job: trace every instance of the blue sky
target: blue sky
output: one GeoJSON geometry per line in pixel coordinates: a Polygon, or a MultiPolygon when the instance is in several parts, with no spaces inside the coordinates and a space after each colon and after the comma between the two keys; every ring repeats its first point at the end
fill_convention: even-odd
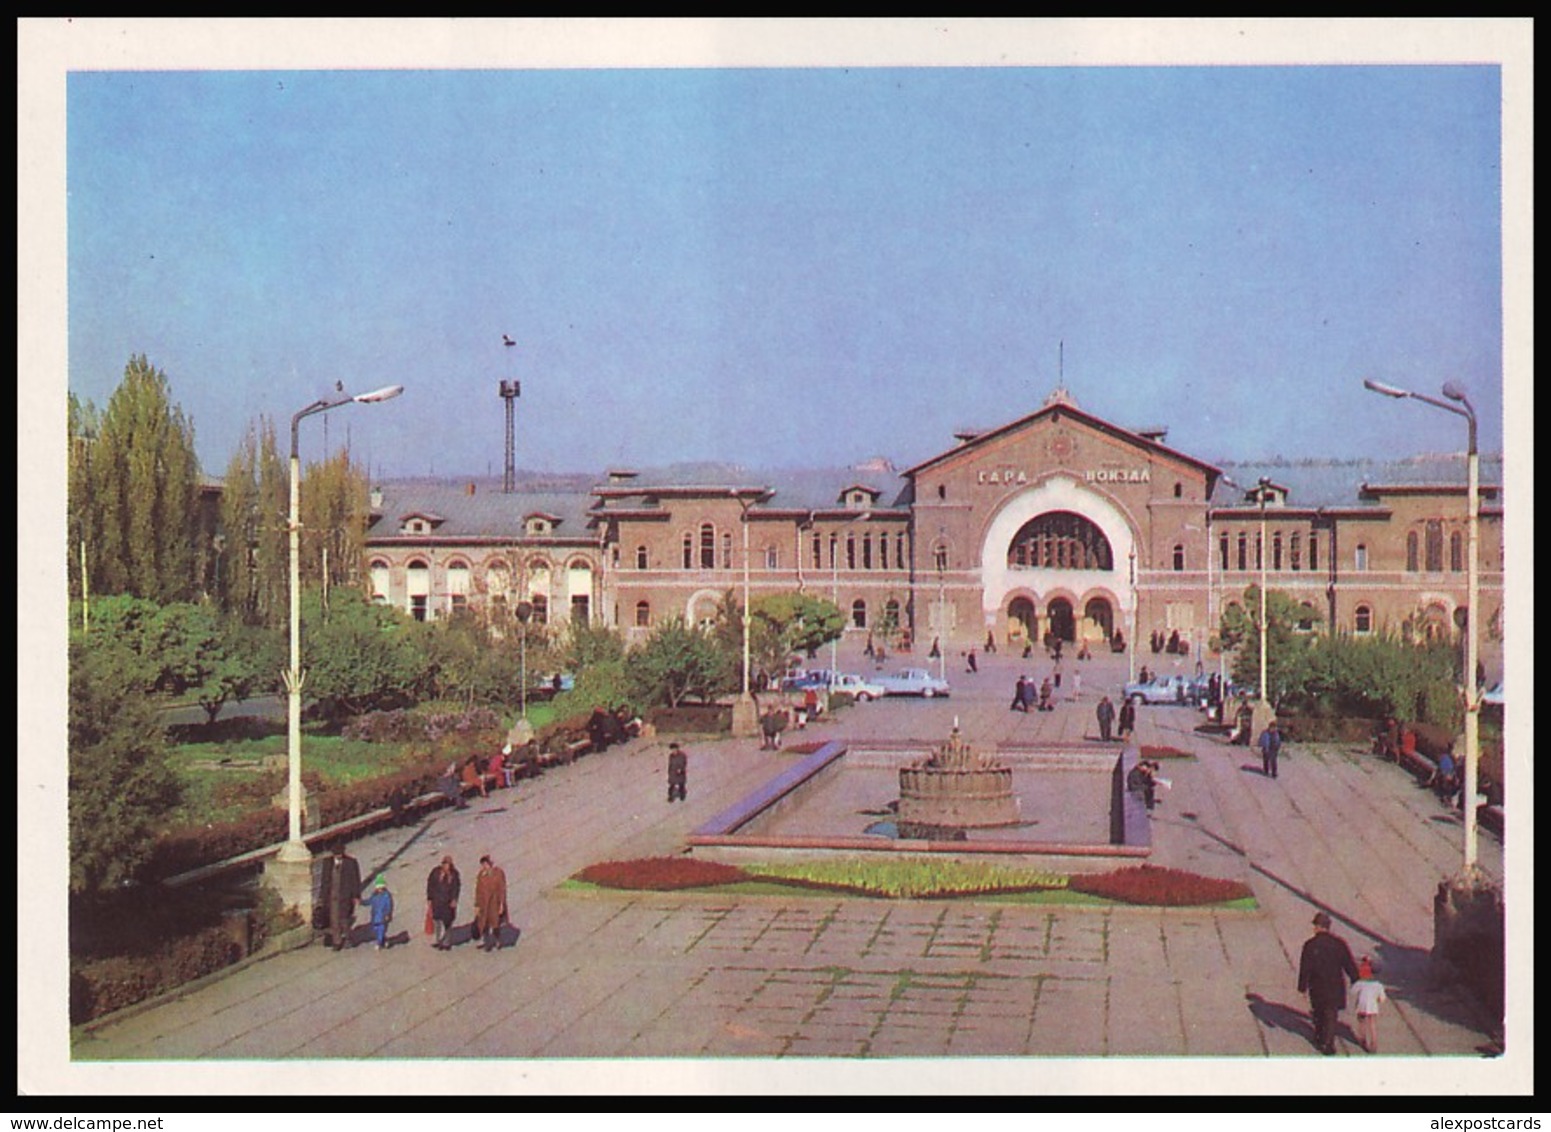
{"type": "MultiPolygon", "coordinates": [[[[1463,447],[1455,417],[1363,392],[1364,376],[1435,394],[1446,379],[1465,385],[1481,413],[1483,450],[1502,447],[1501,87],[1496,66],[78,72],[67,78],[69,388],[102,405],[134,353],[162,368],[195,424],[202,463],[220,474],[249,419],[267,413],[280,423],[341,379],[352,392],[402,382],[402,399],[330,413],[329,430],[384,476],[501,472],[504,429],[497,381],[519,377],[518,466],[567,472],[708,458],[768,467],[832,464],[883,454],[905,467],[950,446],[955,428],[999,424],[1040,406],[1059,375],[1083,407],[1124,425],[1169,425],[1169,443],[1206,459],[1410,454],[1463,447]]],[[[322,424],[304,425],[304,451],[322,454],[322,424]]]]}

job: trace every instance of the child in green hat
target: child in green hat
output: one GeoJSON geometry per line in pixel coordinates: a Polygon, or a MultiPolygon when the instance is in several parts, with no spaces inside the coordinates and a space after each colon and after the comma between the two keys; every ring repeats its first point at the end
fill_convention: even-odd
{"type": "Polygon", "coordinates": [[[387,945],[387,931],[393,915],[393,898],[388,889],[385,876],[379,875],[376,879],[372,894],[367,898],[366,902],[370,910],[371,923],[376,939],[376,949],[383,950],[387,945]]]}

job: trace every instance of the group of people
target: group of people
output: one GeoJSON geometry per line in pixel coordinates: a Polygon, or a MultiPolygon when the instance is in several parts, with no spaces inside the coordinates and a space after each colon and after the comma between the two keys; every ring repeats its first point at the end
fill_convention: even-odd
{"type": "Polygon", "coordinates": [[[1103,695],[1096,707],[1096,717],[1099,727],[1101,740],[1106,743],[1112,741],[1112,734],[1118,721],[1118,738],[1123,741],[1127,739],[1134,733],[1136,725],[1136,705],[1128,699],[1124,699],[1118,712],[1108,695],[1103,695]]]}
{"type": "Polygon", "coordinates": [[[1016,682],[1010,710],[1028,712],[1032,709],[1042,712],[1054,711],[1052,699],[1055,690],[1059,685],[1053,682],[1051,677],[1047,676],[1038,684],[1026,675],[1019,675],[1016,682]]]}
{"type": "MultiPolygon", "coordinates": [[[[353,936],[357,907],[366,906],[377,951],[386,949],[396,942],[388,936],[396,907],[384,873],[376,877],[367,896],[361,896],[361,868],[342,843],[336,845],[323,867],[320,904],[326,944],[337,952],[355,946],[353,936]]],[[[506,875],[488,854],[481,856],[475,891],[475,918],[471,926],[474,939],[483,939],[483,950],[498,950],[501,946],[500,930],[509,922],[506,875]]],[[[451,857],[446,855],[427,878],[426,932],[434,935],[433,946],[441,950],[451,950],[453,925],[461,890],[461,879],[451,857]]]]}
{"type": "Polygon", "coordinates": [[[1160,630],[1156,630],[1151,634],[1150,643],[1153,654],[1166,653],[1172,655],[1187,655],[1189,651],[1189,643],[1182,640],[1177,629],[1167,634],[1160,630]]]}

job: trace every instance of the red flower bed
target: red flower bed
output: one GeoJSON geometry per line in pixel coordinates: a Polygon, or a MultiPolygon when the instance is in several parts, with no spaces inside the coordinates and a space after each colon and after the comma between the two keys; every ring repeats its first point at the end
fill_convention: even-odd
{"type": "Polygon", "coordinates": [[[1069,890],[1134,904],[1158,906],[1189,906],[1221,903],[1253,896],[1251,889],[1239,882],[1206,877],[1180,870],[1148,865],[1142,865],[1105,874],[1077,874],[1070,877],[1069,890]]]}
{"type": "Polygon", "coordinates": [[[1177,748],[1160,746],[1143,746],[1140,750],[1141,757],[1152,759],[1170,759],[1189,758],[1193,757],[1190,753],[1177,748]]]}
{"type": "Polygon", "coordinates": [[[754,879],[735,866],[686,857],[670,857],[604,862],[588,866],[576,875],[576,879],[604,887],[631,890],[667,891],[729,884],[754,879]]]}

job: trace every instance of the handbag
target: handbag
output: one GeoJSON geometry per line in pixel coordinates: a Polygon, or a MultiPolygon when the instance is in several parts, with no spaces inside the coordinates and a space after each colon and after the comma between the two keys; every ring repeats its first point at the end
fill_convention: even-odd
{"type": "Polygon", "coordinates": [[[424,933],[427,935],[434,935],[434,919],[431,909],[428,907],[426,912],[424,924],[424,933]]]}

